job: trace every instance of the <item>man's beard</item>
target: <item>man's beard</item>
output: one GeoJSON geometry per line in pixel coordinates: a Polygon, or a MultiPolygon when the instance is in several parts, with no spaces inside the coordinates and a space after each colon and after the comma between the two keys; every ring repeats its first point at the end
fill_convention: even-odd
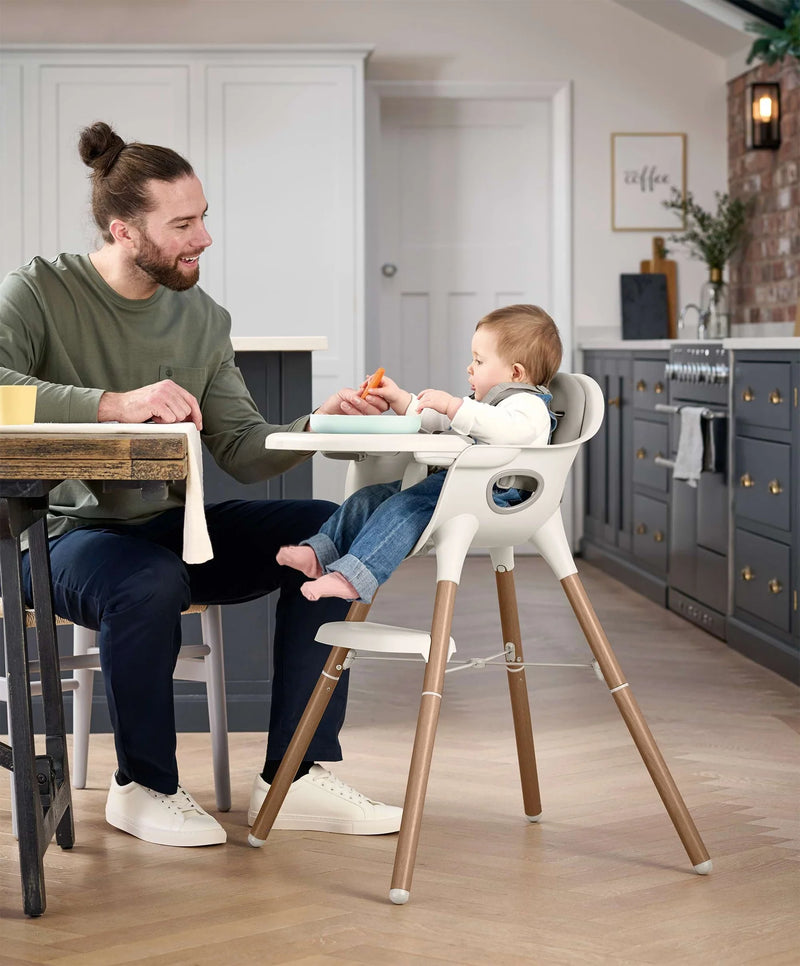
{"type": "Polygon", "coordinates": [[[185,291],[197,284],[199,277],[199,259],[195,264],[194,271],[188,273],[181,271],[176,262],[168,260],[162,253],[160,248],[156,245],[143,229],[140,229],[140,250],[135,259],[135,264],[155,282],[174,291],[185,291]]]}

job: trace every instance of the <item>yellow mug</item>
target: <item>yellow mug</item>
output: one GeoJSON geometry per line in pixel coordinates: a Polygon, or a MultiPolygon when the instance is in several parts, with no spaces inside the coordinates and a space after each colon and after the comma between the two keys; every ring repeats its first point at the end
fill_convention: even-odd
{"type": "Polygon", "coordinates": [[[19,425],[32,424],[35,420],[37,385],[0,385],[0,425],[19,425]]]}

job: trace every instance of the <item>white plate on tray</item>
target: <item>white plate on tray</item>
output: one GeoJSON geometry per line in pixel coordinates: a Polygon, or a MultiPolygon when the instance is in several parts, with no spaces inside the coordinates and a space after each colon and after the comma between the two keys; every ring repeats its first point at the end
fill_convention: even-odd
{"type": "Polygon", "coordinates": [[[322,433],[367,434],[394,434],[405,433],[409,434],[418,432],[421,424],[420,415],[340,415],[310,414],[310,427],[312,431],[322,433]]]}

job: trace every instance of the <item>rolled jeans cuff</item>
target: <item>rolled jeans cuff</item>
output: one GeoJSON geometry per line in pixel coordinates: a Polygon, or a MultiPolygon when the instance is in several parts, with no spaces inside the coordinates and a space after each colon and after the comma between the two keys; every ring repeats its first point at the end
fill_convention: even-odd
{"type": "Polygon", "coordinates": [[[318,533],[300,542],[300,546],[306,545],[311,547],[315,554],[323,570],[326,570],[327,566],[339,559],[340,554],[332,540],[326,534],[318,533]]]}
{"type": "Polygon", "coordinates": [[[350,582],[359,595],[359,602],[370,603],[379,585],[377,579],[359,559],[351,554],[347,554],[324,568],[328,572],[337,571],[350,582]]]}

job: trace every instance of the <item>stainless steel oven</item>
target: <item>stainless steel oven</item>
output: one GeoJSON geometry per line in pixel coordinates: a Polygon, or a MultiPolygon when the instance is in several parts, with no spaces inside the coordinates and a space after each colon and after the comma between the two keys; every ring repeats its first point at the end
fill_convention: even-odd
{"type": "Polygon", "coordinates": [[[680,436],[681,407],[687,406],[702,407],[703,463],[698,485],[694,488],[685,481],[672,479],[670,498],[670,531],[668,581],[668,607],[720,638],[725,639],[728,590],[728,545],[729,541],[728,470],[729,466],[728,425],[730,373],[727,353],[719,343],[673,344],[666,372],[668,387],[668,403],[655,408],[671,413],[670,440],[671,459],[659,461],[671,466],[674,462],[680,436]]]}

